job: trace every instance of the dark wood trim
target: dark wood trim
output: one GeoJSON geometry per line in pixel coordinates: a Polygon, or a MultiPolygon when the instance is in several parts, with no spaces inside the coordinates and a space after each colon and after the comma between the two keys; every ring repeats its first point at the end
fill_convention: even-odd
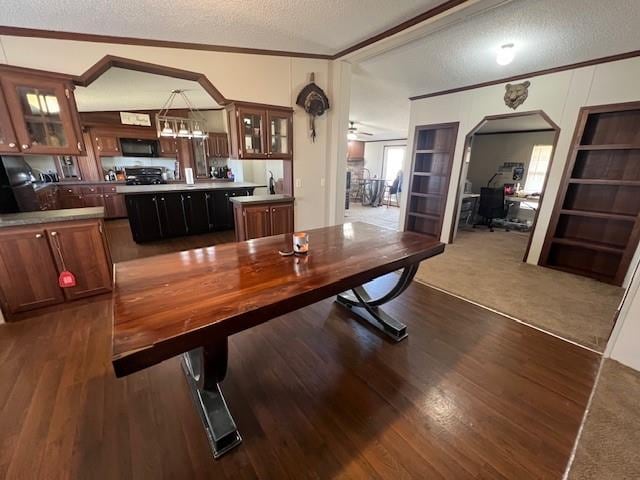
{"type": "Polygon", "coordinates": [[[37,69],[2,64],[0,67],[0,71],[10,73],[44,76],[48,78],[54,78],[59,79],[66,80],[71,82],[75,80],[75,76],[58,72],[54,72],[37,69]]]}
{"type": "Polygon", "coordinates": [[[540,133],[547,132],[552,132],[556,130],[552,128],[546,129],[534,129],[515,131],[504,131],[488,132],[484,133],[480,132],[474,134],[477,136],[502,135],[515,134],[540,133]]]}
{"type": "MultiPolygon", "coordinates": [[[[466,135],[464,147],[461,167],[456,186],[455,210],[450,228],[448,243],[453,243],[455,229],[458,219],[458,209],[461,193],[461,185],[464,162],[464,157],[468,149],[472,147],[472,138],[481,127],[489,120],[495,120],[533,115],[541,115],[551,126],[550,130],[556,132],[553,142],[551,158],[545,177],[541,194],[539,200],[538,208],[535,214],[527,244],[523,258],[523,262],[526,262],[531,246],[533,235],[535,232],[540,211],[542,207],[550,172],[552,168],[556,151],[557,143],[559,139],[561,128],[542,110],[532,110],[532,111],[512,113],[508,114],[490,115],[485,117],[466,135]]],[[[512,132],[515,133],[525,133],[523,132],[512,132]]]]}
{"type": "Polygon", "coordinates": [[[53,30],[26,28],[9,26],[0,26],[0,35],[42,38],[112,44],[146,46],[166,48],[195,50],[258,55],[279,56],[331,60],[333,55],[290,51],[274,50],[196,43],[132,37],[59,31],[53,30]]]}
{"type": "Polygon", "coordinates": [[[330,57],[333,61],[346,55],[389,37],[443,13],[451,9],[468,2],[470,0],[448,0],[441,4],[434,7],[427,11],[382,32],[366,39],[338,52],[330,57]]]}
{"type": "Polygon", "coordinates": [[[405,137],[406,138],[387,139],[381,140],[360,140],[366,143],[387,142],[402,141],[407,141],[409,140],[405,137]]]}
{"type": "Polygon", "coordinates": [[[627,59],[640,56],[640,49],[628,52],[622,53],[561,66],[521,74],[513,76],[450,89],[409,97],[409,100],[412,101],[450,94],[480,88],[505,83],[527,78],[561,72],[568,70],[580,68],[627,59]]]}
{"type": "Polygon", "coordinates": [[[273,110],[279,110],[285,112],[292,112],[294,111],[292,107],[285,106],[279,105],[265,104],[261,103],[238,100],[227,99],[228,104],[234,104],[238,106],[250,108],[266,109],[273,110]]]}
{"type": "Polygon", "coordinates": [[[187,80],[194,81],[200,84],[207,93],[220,105],[224,105],[228,102],[222,94],[208,79],[204,74],[200,73],[132,59],[110,55],[106,55],[81,75],[74,78],[74,83],[81,86],[86,87],[92,83],[109,69],[114,67],[160,75],[187,80]]]}

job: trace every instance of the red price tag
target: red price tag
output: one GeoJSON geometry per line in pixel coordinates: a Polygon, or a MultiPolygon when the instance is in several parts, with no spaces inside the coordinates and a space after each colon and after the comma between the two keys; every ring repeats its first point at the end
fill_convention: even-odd
{"type": "Polygon", "coordinates": [[[59,286],[62,288],[68,288],[76,286],[76,279],[74,275],[69,271],[65,271],[60,272],[59,279],[59,286]]]}

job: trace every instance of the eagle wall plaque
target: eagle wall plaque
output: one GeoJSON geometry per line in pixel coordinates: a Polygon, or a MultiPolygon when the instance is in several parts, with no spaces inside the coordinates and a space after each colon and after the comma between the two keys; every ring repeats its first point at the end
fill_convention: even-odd
{"type": "Polygon", "coordinates": [[[315,118],[324,114],[324,112],[330,108],[329,101],[325,93],[318,85],[314,83],[315,77],[314,73],[310,73],[310,83],[303,88],[296,99],[296,104],[302,107],[310,115],[310,133],[312,141],[315,142],[316,135],[315,122],[315,118]]]}

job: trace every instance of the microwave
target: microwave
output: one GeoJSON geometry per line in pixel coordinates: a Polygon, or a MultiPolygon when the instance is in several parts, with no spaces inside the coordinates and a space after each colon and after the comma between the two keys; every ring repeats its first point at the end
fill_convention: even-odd
{"type": "Polygon", "coordinates": [[[158,157],[159,147],[159,142],[156,140],[143,139],[125,138],[120,138],[121,151],[123,156],[132,157],[158,157]]]}

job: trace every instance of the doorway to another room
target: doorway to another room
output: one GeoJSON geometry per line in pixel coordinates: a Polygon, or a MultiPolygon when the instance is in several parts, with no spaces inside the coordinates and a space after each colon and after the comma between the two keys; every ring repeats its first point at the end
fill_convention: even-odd
{"type": "MultiPolygon", "coordinates": [[[[443,225],[442,232],[449,240],[445,253],[420,267],[416,280],[504,314],[597,351],[602,351],[610,334],[617,307],[624,291],[620,287],[569,273],[536,265],[537,258],[526,262],[552,163],[559,127],[542,112],[528,112],[486,118],[466,136],[457,191],[447,191],[447,187],[437,191],[456,203],[453,224],[443,225]]],[[[414,155],[413,175],[422,168],[421,147],[417,146],[414,155]]],[[[439,126],[423,126],[418,129],[435,129],[439,126]]],[[[414,195],[414,185],[409,194],[414,195]]],[[[407,218],[411,220],[411,208],[407,218]]]]}
{"type": "Polygon", "coordinates": [[[351,222],[359,221],[373,224],[381,227],[398,230],[400,226],[400,206],[402,191],[403,165],[406,153],[406,140],[394,140],[390,141],[371,141],[367,142],[355,141],[349,141],[347,164],[347,198],[345,204],[345,220],[351,222]]]}

